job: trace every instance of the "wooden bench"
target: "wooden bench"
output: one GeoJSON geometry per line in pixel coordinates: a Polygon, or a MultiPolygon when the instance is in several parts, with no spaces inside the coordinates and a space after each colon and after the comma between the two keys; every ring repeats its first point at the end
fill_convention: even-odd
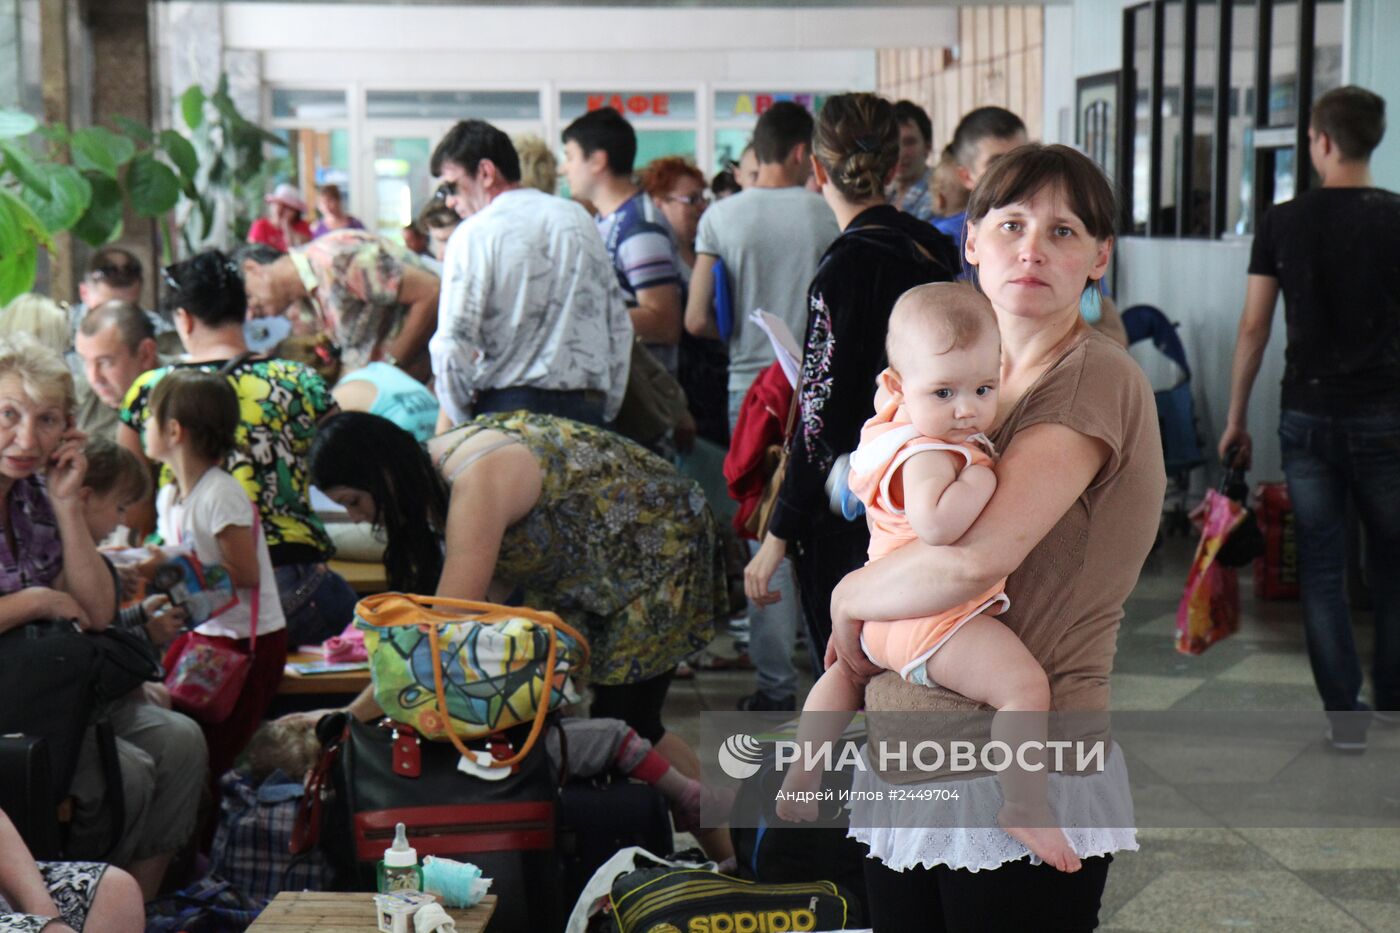
{"type": "MultiPolygon", "coordinates": [[[[278,894],[248,929],[248,933],[373,933],[376,929],[376,912],[372,893],[309,892],[283,892],[278,894]]],[[[497,899],[495,895],[487,895],[477,906],[467,909],[447,909],[447,913],[454,919],[458,933],[483,933],[494,911],[497,899]]]]}
{"type": "Polygon", "coordinates": [[[321,654],[305,652],[293,652],[288,655],[283,677],[277,692],[281,695],[317,695],[336,696],[357,694],[371,682],[371,676],[367,669],[350,671],[309,674],[298,673],[289,666],[294,663],[317,663],[325,660],[321,654]]]}

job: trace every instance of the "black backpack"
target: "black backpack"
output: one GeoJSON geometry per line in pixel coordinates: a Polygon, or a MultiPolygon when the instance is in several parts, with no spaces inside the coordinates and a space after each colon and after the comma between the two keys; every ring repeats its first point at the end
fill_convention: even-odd
{"type": "MultiPolygon", "coordinates": [[[[160,669],[151,651],[137,635],[113,629],[97,633],[81,632],[70,620],[46,620],[27,623],[0,634],[0,734],[20,733],[44,738],[48,751],[51,787],[47,795],[37,788],[25,796],[41,800],[56,814],[59,802],[67,796],[87,728],[99,720],[104,707],[148,680],[160,679],[160,669]]],[[[123,797],[111,730],[98,728],[98,743],[107,777],[105,814],[117,829],[124,825],[123,797]]],[[[24,779],[23,775],[0,775],[0,784],[24,779]]]]}

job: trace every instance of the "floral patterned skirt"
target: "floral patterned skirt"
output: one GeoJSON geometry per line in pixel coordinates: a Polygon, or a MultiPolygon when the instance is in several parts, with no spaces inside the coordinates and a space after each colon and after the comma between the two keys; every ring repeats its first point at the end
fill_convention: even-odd
{"type": "MultiPolygon", "coordinates": [[[[98,885],[108,866],[104,863],[90,862],[40,862],[36,863],[63,921],[78,933],[83,933],[84,925],[96,895],[98,885]]],[[[37,933],[56,918],[11,912],[11,907],[0,897],[0,933],[37,933]]]]}

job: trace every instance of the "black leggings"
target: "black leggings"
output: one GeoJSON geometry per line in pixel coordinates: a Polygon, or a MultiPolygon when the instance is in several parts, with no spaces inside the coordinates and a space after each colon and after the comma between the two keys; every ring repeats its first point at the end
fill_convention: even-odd
{"type": "Polygon", "coordinates": [[[1007,863],[997,869],[974,872],[941,866],[895,872],[873,857],[865,860],[866,901],[874,933],[1015,933],[1032,930],[1047,933],[1080,933],[1095,930],[1111,855],[1083,859],[1081,871],[1065,874],[1045,864],[1033,865],[1026,860],[1007,863]]]}
{"type": "Polygon", "coordinates": [[[814,676],[818,676],[823,669],[821,662],[831,633],[830,603],[832,591],[847,574],[865,565],[869,543],[869,533],[862,519],[859,525],[852,523],[849,527],[815,537],[797,539],[794,543],[794,566],[801,597],[801,606],[809,635],[809,643],[814,655],[814,676]]]}
{"type": "Polygon", "coordinates": [[[661,712],[675,668],[655,677],[632,684],[616,685],[592,685],[593,700],[590,706],[589,718],[614,718],[623,720],[642,737],[655,744],[666,734],[661,719],[661,712]]]}

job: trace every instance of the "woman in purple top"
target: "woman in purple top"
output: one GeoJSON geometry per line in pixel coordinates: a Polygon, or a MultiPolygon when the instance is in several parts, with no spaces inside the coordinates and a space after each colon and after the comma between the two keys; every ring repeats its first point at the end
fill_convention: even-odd
{"type": "Polygon", "coordinates": [[[318,219],[312,228],[313,238],[317,238],[331,231],[339,229],[364,229],[362,222],[355,217],[344,212],[342,192],[337,184],[325,184],[318,189],[317,204],[318,219]]]}
{"type": "Polygon", "coordinates": [[[75,619],[83,629],[102,630],[115,618],[117,604],[114,580],[88,533],[79,494],[86,470],[82,434],[73,428],[74,383],[61,357],[21,333],[0,342],[0,495],[3,499],[3,539],[0,543],[0,632],[40,619],[75,619]]]}

